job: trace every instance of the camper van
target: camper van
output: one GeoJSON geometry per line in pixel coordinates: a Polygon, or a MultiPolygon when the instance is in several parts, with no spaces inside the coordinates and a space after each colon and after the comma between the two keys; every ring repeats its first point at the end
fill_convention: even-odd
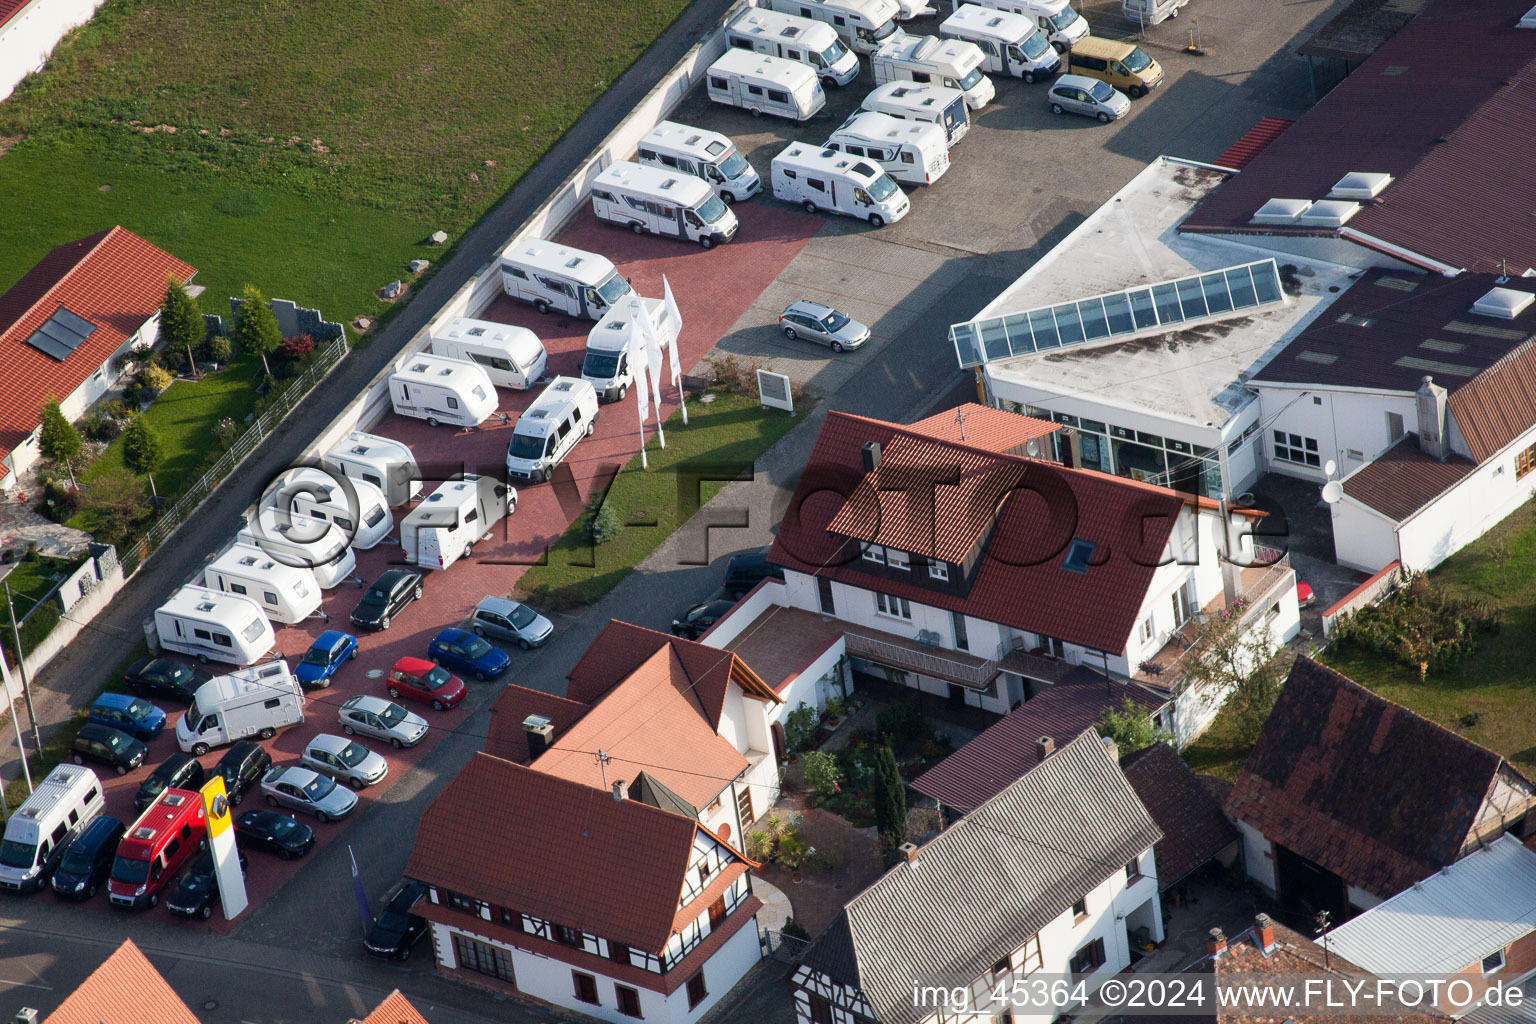
{"type": "Polygon", "coordinates": [[[302,722],[305,700],[301,686],[284,661],[275,661],[210,679],[197,689],[193,702],[177,721],[176,736],[179,749],[199,758],[213,748],[248,738],[270,739],[279,729],[302,722]]]}
{"type": "Polygon", "coordinates": [[[1028,84],[1058,73],[1061,67],[1061,58],[1031,18],[1021,14],[982,7],[972,3],[964,3],[940,25],[940,35],[945,38],[967,41],[975,45],[983,54],[983,68],[986,72],[1022,78],[1028,84]]]}
{"type": "Polygon", "coordinates": [[[899,220],[909,212],[909,200],[895,182],[878,165],[832,150],[794,141],[773,158],[771,180],[774,195],[784,201],[800,203],[811,214],[822,210],[865,219],[876,227],[899,220]]]}
{"type": "Polygon", "coordinates": [[[878,162],[893,179],[904,184],[930,185],[944,174],[951,162],[943,129],[933,124],[901,120],[883,113],[859,111],[833,133],[826,148],[858,157],[867,157],[878,162]]]}
{"type": "Polygon", "coordinates": [[[323,460],[327,467],[355,482],[367,483],[382,490],[389,507],[410,503],[421,491],[420,473],[410,448],[402,442],[361,431],[353,431],[336,447],[326,453],[323,460]]]}
{"type": "Polygon", "coordinates": [[[947,143],[951,148],[969,132],[970,120],[964,96],[958,89],[951,89],[940,85],[892,82],[875,87],[861,102],[861,109],[883,113],[899,119],[920,121],[934,124],[945,130],[947,143]]]}
{"type": "Polygon", "coordinates": [[[967,0],[967,2],[991,9],[1020,14],[1030,17],[1058,53],[1064,53],[1090,32],[1087,22],[1072,6],[1070,0],[967,0]]]}
{"type": "Polygon", "coordinates": [[[825,107],[825,93],[814,71],[805,65],[785,59],[732,48],[710,66],[706,76],[707,93],[711,101],[744,109],[755,117],[768,114],[797,121],[807,120],[825,107]]]}
{"type": "Polygon", "coordinates": [[[313,572],[310,568],[290,566],[274,559],[257,547],[236,542],[213,560],[204,570],[204,584],[209,589],[248,597],[257,602],[272,622],[297,623],[316,613],[320,608],[321,590],[313,572]]]}
{"type": "Polygon", "coordinates": [[[836,31],[828,24],[777,11],[746,7],[726,25],[726,41],[731,47],[797,61],[811,67],[819,77],[823,88],[847,85],[856,78],[860,68],[856,55],[844,46],[836,31]]]}
{"type": "Polygon", "coordinates": [[[400,521],[400,537],[405,563],[427,569],[446,569],[461,557],[472,552],[474,544],[488,535],[503,518],[515,512],[517,492],[492,477],[467,474],[462,479],[445,482],[400,521]]]}
{"type": "Polygon", "coordinates": [[[302,467],[290,473],[262,498],[263,505],[285,511],[296,520],[310,519],[333,523],[358,551],[370,549],[388,536],[393,526],[387,501],[382,491],[372,483],[343,476],[342,480],[328,471],[311,467],[302,467]]]}
{"type": "Polygon", "coordinates": [[[237,534],[237,542],[257,547],[276,560],[293,566],[311,569],[321,589],[330,589],[355,576],[356,558],[347,538],[336,525],[312,518],[300,518],[269,505],[258,509],[257,518],[237,534]]]}
{"type": "Polygon", "coordinates": [[[206,839],[207,822],[201,794],[188,790],[167,788],[128,828],[119,843],[109,876],[108,888],[110,904],[115,908],[134,911],[157,906],[162,891],[176,880],[182,865],[202,848],[206,839]]]}
{"type": "Polygon", "coordinates": [[[924,5],[907,0],[829,0],[769,0],[765,5],[772,10],[822,22],[831,25],[846,44],[858,53],[872,53],[882,42],[902,33],[896,19],[904,17],[903,4],[917,14],[924,5]]]}
{"type": "Polygon", "coordinates": [[[1186,4],[1189,0],[1122,0],[1122,13],[1127,19],[1138,23],[1141,27],[1154,26],[1165,20],[1178,17],[1180,8],[1186,4]]]}
{"type": "Polygon", "coordinates": [[[601,220],[629,228],[637,234],[658,234],[696,242],[707,249],[735,238],[739,226],[735,215],[705,182],[694,176],[628,161],[617,161],[594,178],[590,193],[595,215],[601,220]]]}
{"type": "Polygon", "coordinates": [[[189,584],[183,586],[155,612],[154,623],[161,648],[196,656],[201,663],[216,660],[242,666],[251,664],[265,657],[275,644],[274,630],[261,606],[252,598],[189,584]]]}
{"type": "Polygon", "coordinates": [[[722,134],[670,121],[662,121],[639,143],[638,160],[642,163],[691,174],[706,181],[725,202],[732,203],[749,198],[760,190],[761,182],[757,173],[728,137],[722,134]]]}
{"type": "Polygon", "coordinates": [[[634,380],[626,355],[630,324],[637,311],[636,304],[641,304],[649,315],[651,327],[664,350],[676,341],[676,328],[666,313],[664,302],[656,299],[633,297],[630,302],[610,312],[589,333],[581,377],[593,385],[601,400],[618,401],[625,397],[634,380]]]}
{"type": "Polygon", "coordinates": [[[478,364],[487,374],[496,387],[518,390],[530,389],[543,376],[547,359],[546,350],[535,334],[526,328],[465,317],[455,317],[440,331],[432,335],[431,350],[433,354],[478,364]]]}
{"type": "Polygon", "coordinates": [[[558,375],[518,419],[507,452],[507,471],[510,476],[537,482],[549,479],[556,466],[566,458],[582,438],[591,435],[599,414],[597,395],[590,381],[558,375]]]}
{"type": "Polygon", "coordinates": [[[393,410],[398,414],[426,420],[430,427],[445,423],[466,427],[477,426],[496,411],[497,404],[493,385],[485,370],[475,363],[428,354],[409,356],[388,380],[393,410]]]}
{"type": "Polygon", "coordinates": [[[610,261],[603,256],[541,239],[532,239],[513,244],[503,251],[501,258],[504,292],[513,299],[531,304],[542,314],[558,311],[593,320],[599,319],[608,309],[631,293],[632,289],[610,261]]]}
{"type": "Polygon", "coordinates": [[[69,842],[91,821],[104,811],[105,803],[101,786],[92,769],[75,765],[57,765],[36,787],[31,795],[8,819],[0,845],[0,890],[26,893],[42,889],[58,865],[69,842]]]}
{"type": "Polygon", "coordinates": [[[995,86],[983,73],[984,56],[976,44],[954,39],[941,39],[931,36],[904,36],[886,41],[871,57],[875,81],[879,84],[895,81],[911,81],[919,83],[934,83],[961,90],[970,109],[979,110],[995,99],[995,86]]]}

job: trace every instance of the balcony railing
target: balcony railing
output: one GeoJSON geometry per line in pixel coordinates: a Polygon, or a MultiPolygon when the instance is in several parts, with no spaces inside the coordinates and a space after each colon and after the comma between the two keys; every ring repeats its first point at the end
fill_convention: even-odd
{"type": "Polygon", "coordinates": [[[910,641],[910,646],[848,631],[845,635],[845,645],[848,652],[887,665],[951,681],[980,690],[989,686],[997,674],[998,666],[996,659],[964,658],[947,657],[935,650],[925,650],[915,641],[910,641]]]}

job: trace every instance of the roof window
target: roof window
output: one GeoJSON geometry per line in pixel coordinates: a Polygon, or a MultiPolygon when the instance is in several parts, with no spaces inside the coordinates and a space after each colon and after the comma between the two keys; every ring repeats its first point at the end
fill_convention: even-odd
{"type": "Polygon", "coordinates": [[[1069,546],[1062,566],[1064,570],[1085,576],[1090,564],[1090,560],[1096,550],[1096,543],[1080,538],[1074,538],[1069,546]]]}

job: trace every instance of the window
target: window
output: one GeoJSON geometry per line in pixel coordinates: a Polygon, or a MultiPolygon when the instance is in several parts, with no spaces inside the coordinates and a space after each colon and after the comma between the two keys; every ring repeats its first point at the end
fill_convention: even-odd
{"type": "Polygon", "coordinates": [[[627,944],[609,941],[609,958],[615,962],[622,964],[630,964],[630,948],[627,944]]]}
{"type": "Polygon", "coordinates": [[[1129,881],[1136,881],[1142,876],[1139,867],[1139,858],[1134,858],[1126,863],[1125,870],[1126,876],[1129,881]]]}
{"type": "Polygon", "coordinates": [[[596,983],[596,978],[592,975],[577,971],[572,971],[575,998],[581,1002],[593,1005],[599,1005],[599,1001],[596,983]]]}
{"type": "Polygon", "coordinates": [[[763,90],[757,86],[747,85],[747,91],[749,95],[760,97],[763,95],[763,90]]]}
{"type": "Polygon", "coordinates": [[[713,930],[727,917],[727,911],[724,897],[722,896],[713,902],[708,909],[708,912],[711,930],[713,930]]]}
{"type": "Polygon", "coordinates": [[[1273,434],[1276,459],[1314,467],[1321,466],[1317,439],[1304,437],[1292,433],[1276,430],[1273,434]]]}
{"type": "Polygon", "coordinates": [[[243,585],[234,583],[229,583],[230,592],[242,595],[246,595],[248,592],[247,588],[243,585]]]}
{"type": "Polygon", "coordinates": [[[268,605],[278,606],[278,596],[273,592],[264,592],[264,599],[268,605]]]}
{"type": "Polygon", "coordinates": [[[947,563],[941,562],[930,562],[928,568],[930,578],[947,582],[949,579],[949,567],[947,563]]]}
{"type": "Polygon", "coordinates": [[[827,191],[827,187],[826,182],[822,179],[808,177],[806,180],[808,186],[824,192],[827,191]]]}
{"type": "Polygon", "coordinates": [[[272,698],[263,702],[263,707],[266,709],[276,709],[280,706],[281,702],[280,698],[272,698]]]}
{"type": "Polygon", "coordinates": [[[453,933],[453,941],[459,967],[499,979],[516,986],[509,950],[478,941],[461,934],[453,933]]]}
{"type": "Polygon", "coordinates": [[[705,979],[702,970],[687,980],[686,987],[688,1002],[690,1010],[696,1008],[708,995],[705,979]]]}
{"type": "Polygon", "coordinates": [[[787,104],[789,100],[788,94],[780,90],[768,89],[767,94],[770,101],[783,104],[787,104]]]}
{"type": "Polygon", "coordinates": [[[900,155],[900,158],[903,163],[910,164],[914,164],[915,160],[914,156],[910,150],[903,150],[900,155]]]}
{"type": "Polygon", "coordinates": [[[581,931],[564,925],[554,925],[553,930],[554,941],[573,948],[583,948],[583,935],[581,931]]]}
{"type": "Polygon", "coordinates": [[[729,86],[727,80],[723,78],[711,76],[709,80],[710,87],[719,90],[728,90],[729,86]]]}
{"type": "Polygon", "coordinates": [[[740,823],[743,830],[755,820],[750,787],[744,786],[737,795],[737,807],[740,817],[740,823]]]}
{"type": "Polygon", "coordinates": [[[1516,478],[1519,479],[1530,473],[1536,462],[1536,444],[1534,444],[1517,454],[1515,465],[1516,478]]]}
{"type": "Polygon", "coordinates": [[[1154,629],[1153,618],[1149,615],[1140,625],[1138,632],[1139,640],[1144,643],[1150,641],[1154,635],[1154,629]]]}
{"type": "Polygon", "coordinates": [[[812,1024],[834,1024],[833,1009],[832,1005],[827,998],[811,991],[809,994],[810,1017],[812,1024]]]}
{"type": "Polygon", "coordinates": [[[215,645],[226,647],[232,647],[232,639],[229,635],[215,632],[212,637],[215,645]]]}
{"type": "Polygon", "coordinates": [[[889,567],[903,571],[910,571],[910,559],[908,553],[887,547],[886,552],[886,560],[889,567]]]}
{"type": "Polygon", "coordinates": [[[1495,973],[1504,969],[1505,965],[1505,953],[1504,949],[1499,949],[1482,958],[1481,964],[1483,975],[1495,973]]]}
{"type": "Polygon", "coordinates": [[[867,544],[863,547],[862,554],[863,560],[881,564],[885,564],[885,549],[879,545],[867,544]]]}
{"type": "Polygon", "coordinates": [[[951,612],[955,646],[957,650],[968,651],[969,647],[968,634],[965,614],[953,611],[951,612]]]}
{"type": "Polygon", "coordinates": [[[1073,975],[1087,974],[1096,970],[1105,963],[1105,948],[1103,938],[1098,938],[1086,945],[1075,954],[1070,963],[1070,970],[1073,975]]]}
{"type": "Polygon", "coordinates": [[[634,988],[627,986],[615,984],[616,1003],[620,1013],[630,1017],[643,1018],[638,991],[634,988]]]}
{"type": "Polygon", "coordinates": [[[881,614],[911,620],[912,615],[908,601],[904,598],[877,593],[876,597],[877,609],[881,614]]]}
{"type": "Polygon", "coordinates": [[[825,577],[817,577],[818,588],[819,606],[822,613],[830,615],[835,615],[835,607],[832,581],[825,577]]]}
{"type": "Polygon", "coordinates": [[[1086,896],[1074,902],[1072,906],[1072,911],[1075,918],[1087,917],[1087,911],[1086,896]]]}
{"type": "Polygon", "coordinates": [[[1069,546],[1062,568],[1067,571],[1082,575],[1086,574],[1091,559],[1096,549],[1096,543],[1075,537],[1069,546]]]}

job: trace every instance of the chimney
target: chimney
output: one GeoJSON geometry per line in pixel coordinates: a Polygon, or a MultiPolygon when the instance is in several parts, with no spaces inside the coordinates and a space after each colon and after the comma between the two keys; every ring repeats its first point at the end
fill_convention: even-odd
{"type": "Polygon", "coordinates": [[[1207,947],[1209,956],[1213,959],[1219,959],[1226,954],[1227,946],[1227,940],[1222,930],[1218,927],[1214,927],[1208,931],[1207,947]]]}
{"type": "Polygon", "coordinates": [[[1117,764],[1119,763],[1119,758],[1118,745],[1115,740],[1110,737],[1102,737],[1102,741],[1111,761],[1117,764]]]}
{"type": "Polygon", "coordinates": [[[1275,948],[1276,944],[1274,924],[1271,918],[1267,914],[1261,913],[1256,916],[1254,923],[1254,935],[1260,949],[1267,958],[1275,948]]]}
{"type": "Polygon", "coordinates": [[[1445,437],[1447,390],[1433,383],[1433,377],[1426,375],[1416,394],[1417,424],[1420,450],[1428,456],[1442,462],[1448,458],[1449,448],[1445,437]]]}
{"type": "Polygon", "coordinates": [[[881,446],[879,442],[871,441],[863,444],[861,449],[864,473],[873,473],[881,462],[881,446]]]}
{"type": "Polygon", "coordinates": [[[624,780],[617,780],[612,783],[612,789],[613,797],[616,802],[623,802],[628,799],[628,783],[624,780]]]}
{"type": "Polygon", "coordinates": [[[1038,760],[1043,761],[1054,752],[1055,747],[1054,739],[1050,736],[1042,736],[1037,739],[1036,746],[1038,760]]]}
{"type": "Polygon", "coordinates": [[[530,760],[535,760],[545,752],[551,745],[553,736],[553,723],[548,717],[537,715],[529,715],[523,722],[523,728],[526,734],[530,760]]]}
{"type": "Polygon", "coordinates": [[[915,865],[918,859],[919,846],[911,842],[904,842],[898,847],[898,851],[903,857],[906,863],[915,865]]]}
{"type": "Polygon", "coordinates": [[[13,1019],[12,1024],[38,1024],[39,1018],[39,1011],[33,1008],[24,1007],[17,1011],[13,1019]]]}

